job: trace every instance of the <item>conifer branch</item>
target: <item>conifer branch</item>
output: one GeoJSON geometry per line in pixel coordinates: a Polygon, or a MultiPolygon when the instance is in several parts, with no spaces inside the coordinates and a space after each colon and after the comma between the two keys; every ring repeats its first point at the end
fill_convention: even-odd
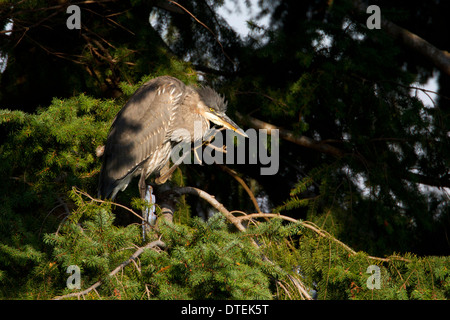
{"type": "Polygon", "coordinates": [[[255,214],[250,214],[243,216],[236,217],[237,220],[247,220],[260,217],[267,218],[278,218],[295,223],[297,223],[304,227],[313,231],[319,235],[333,241],[337,243],[348,251],[352,254],[356,254],[356,252],[348,246],[334,237],[326,231],[322,230],[312,222],[308,221],[302,221],[286,216],[275,213],[253,213],[255,214]]]}
{"type": "MultiPolygon", "coordinates": [[[[132,254],[129,259],[121,263],[121,264],[108,274],[108,277],[111,277],[115,275],[125,267],[132,262],[137,258],[147,249],[151,249],[157,247],[164,247],[167,245],[160,240],[155,240],[142,247],[141,247],[132,254]]],[[[80,292],[73,293],[61,296],[54,297],[53,300],[60,300],[73,297],[78,297],[83,296],[94,290],[95,291],[102,283],[101,279],[94,284],[88,288],[80,292]]]]}
{"type": "Polygon", "coordinates": [[[139,219],[150,226],[151,226],[143,217],[131,209],[123,205],[114,202],[97,199],[91,196],[87,193],[82,191],[75,187],[72,187],[72,191],[77,194],[83,195],[89,198],[91,201],[101,203],[109,203],[113,205],[117,206],[126,210],[131,213],[139,219]]]}
{"type": "Polygon", "coordinates": [[[239,219],[238,219],[230,212],[219,202],[215,198],[215,197],[200,189],[193,187],[181,187],[170,190],[170,193],[174,193],[180,195],[185,194],[189,194],[197,196],[207,201],[211,205],[225,216],[232,224],[236,226],[237,229],[241,231],[245,231],[246,229],[242,224],[239,219]]]}
{"type": "MultiPolygon", "coordinates": [[[[297,223],[304,227],[313,231],[319,235],[332,241],[338,244],[351,254],[353,255],[357,254],[357,252],[341,241],[334,237],[326,231],[321,229],[311,221],[303,221],[292,218],[288,216],[282,215],[275,213],[254,213],[247,215],[236,217],[237,220],[249,220],[255,218],[279,218],[290,222],[297,223]]],[[[384,258],[372,256],[368,256],[369,259],[374,260],[385,262],[390,262],[395,260],[399,261],[410,262],[412,261],[409,259],[394,255],[384,258]]]]}
{"type": "MultiPolygon", "coordinates": [[[[226,217],[231,223],[237,227],[237,229],[244,232],[246,229],[241,222],[241,217],[236,217],[229,211],[219,202],[215,198],[215,197],[200,189],[193,187],[181,187],[170,190],[170,191],[179,195],[186,194],[190,194],[198,196],[205,200],[209,203],[226,217]]],[[[307,291],[305,286],[300,279],[291,275],[288,276],[299,292],[302,298],[308,300],[312,300],[312,298],[307,291]]],[[[263,259],[273,265],[276,265],[269,258],[264,255],[263,259]]],[[[253,244],[255,247],[259,247],[255,240],[252,239],[253,244]]],[[[265,214],[259,213],[257,215],[263,215],[265,214]]]]}
{"type": "Polygon", "coordinates": [[[179,7],[188,14],[198,23],[202,26],[209,32],[212,34],[216,41],[219,45],[225,57],[235,66],[236,66],[236,63],[229,57],[225,51],[225,50],[217,35],[206,25],[202,22],[193,14],[184,7],[178,3],[174,1],[170,0],[166,0],[170,3],[175,5],[179,7]]]}

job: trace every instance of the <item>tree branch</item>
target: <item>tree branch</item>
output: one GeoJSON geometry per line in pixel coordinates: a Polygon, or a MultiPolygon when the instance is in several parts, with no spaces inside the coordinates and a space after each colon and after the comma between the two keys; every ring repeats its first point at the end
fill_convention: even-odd
{"type": "MultiPolygon", "coordinates": [[[[385,19],[381,19],[381,28],[394,38],[399,40],[407,47],[419,53],[430,61],[440,70],[450,76],[450,53],[444,50],[440,50],[424,39],[409,31],[385,19]]],[[[367,7],[359,0],[354,0],[353,5],[358,11],[366,13],[367,7]]]]}
{"type": "MultiPolygon", "coordinates": [[[[160,240],[156,240],[151,242],[135,251],[130,257],[130,258],[122,263],[107,275],[110,277],[112,277],[142,254],[146,249],[150,249],[156,247],[166,247],[165,243],[160,240]]],[[[101,279],[94,284],[88,288],[82,291],[60,296],[55,297],[51,300],[60,300],[72,297],[78,297],[83,296],[93,290],[94,290],[102,284],[101,279]]]]}
{"type": "MultiPolygon", "coordinates": [[[[178,195],[185,194],[190,194],[198,196],[205,200],[209,203],[220,212],[234,225],[241,231],[245,231],[246,229],[241,222],[242,219],[240,217],[236,217],[232,214],[219,202],[211,195],[200,189],[192,187],[183,187],[170,190],[178,195]]],[[[312,300],[312,298],[307,291],[306,287],[301,280],[296,277],[289,275],[288,277],[295,286],[299,292],[302,297],[307,300],[312,300]]],[[[263,254],[263,259],[271,264],[275,265],[273,262],[264,255],[263,254]]],[[[260,246],[252,239],[253,243],[256,247],[260,246]]]]}
{"type": "MultiPolygon", "coordinates": [[[[279,130],[279,136],[284,139],[306,148],[308,148],[340,158],[345,155],[344,151],[328,144],[324,142],[320,142],[305,136],[296,136],[290,131],[269,123],[257,119],[250,116],[244,116],[236,111],[236,114],[239,120],[257,129],[267,129],[270,135],[272,130],[279,130]]],[[[399,178],[409,181],[431,186],[450,188],[450,177],[448,174],[439,178],[426,176],[426,175],[406,171],[398,174],[399,178]]]]}
{"type": "Polygon", "coordinates": [[[170,0],[166,0],[170,3],[175,5],[179,7],[187,13],[198,23],[202,26],[208,31],[212,34],[216,41],[219,45],[225,57],[235,66],[236,64],[227,54],[221,42],[220,41],[218,36],[206,25],[202,22],[193,14],[184,7],[178,3],[174,1],[170,0]]]}
{"type": "Polygon", "coordinates": [[[101,199],[97,199],[91,196],[87,193],[82,191],[75,187],[72,187],[72,191],[77,194],[87,196],[91,201],[99,203],[109,203],[109,204],[117,206],[126,210],[142,221],[144,223],[151,228],[152,226],[140,215],[131,209],[125,206],[115,202],[102,200],[101,199]]]}
{"type": "Polygon", "coordinates": [[[238,219],[231,213],[219,202],[215,198],[215,197],[200,189],[193,187],[180,187],[169,190],[170,193],[174,193],[180,196],[180,195],[185,194],[189,194],[197,196],[205,200],[212,206],[220,212],[240,231],[245,231],[246,229],[242,224],[239,219],[238,219]]]}
{"type": "MultiPolygon", "coordinates": [[[[345,249],[351,255],[356,255],[357,252],[330,234],[326,231],[321,229],[316,225],[313,222],[297,220],[293,218],[275,213],[255,213],[236,217],[230,212],[219,202],[215,198],[215,197],[200,189],[192,187],[179,187],[169,191],[178,195],[187,194],[195,195],[205,200],[220,212],[234,225],[241,231],[245,231],[247,229],[242,225],[241,221],[246,220],[250,220],[254,218],[279,218],[290,222],[297,223],[306,228],[314,232],[318,235],[336,243],[345,249]]],[[[297,278],[289,274],[289,278],[299,291],[302,297],[308,300],[313,298],[308,293],[304,284],[297,278]]],[[[369,256],[366,258],[383,262],[389,262],[397,260],[407,262],[411,262],[411,260],[394,255],[384,258],[369,256]]],[[[265,256],[263,259],[273,264],[275,264],[265,256]]],[[[254,245],[258,246],[254,240],[254,245]]]]}
{"type": "Polygon", "coordinates": [[[237,172],[227,167],[228,166],[218,164],[219,168],[231,175],[235,180],[239,182],[244,189],[246,191],[254,205],[256,210],[259,212],[261,212],[261,211],[258,204],[256,199],[253,193],[245,182],[242,178],[238,176],[237,172]]]}
{"type": "Polygon", "coordinates": [[[414,182],[426,185],[433,186],[440,188],[444,187],[449,188],[450,188],[450,175],[448,174],[443,175],[445,176],[439,177],[430,177],[419,173],[415,173],[409,172],[406,176],[401,178],[409,181],[414,182]]]}
{"type": "Polygon", "coordinates": [[[291,142],[304,147],[313,149],[320,152],[332,155],[341,158],[345,153],[341,150],[328,144],[322,143],[315,140],[311,138],[304,136],[296,136],[293,132],[274,125],[257,119],[250,116],[244,116],[238,112],[236,112],[236,116],[243,122],[257,129],[266,129],[270,135],[272,130],[279,130],[279,136],[284,139],[291,142]]]}
{"type": "Polygon", "coordinates": [[[302,221],[286,216],[275,213],[253,213],[255,214],[250,214],[243,216],[236,217],[237,220],[249,220],[255,218],[279,218],[290,222],[297,223],[304,227],[313,231],[319,235],[323,237],[327,238],[339,244],[340,245],[352,254],[356,254],[356,252],[348,246],[337,239],[327,232],[321,229],[313,223],[309,221],[302,221]]]}

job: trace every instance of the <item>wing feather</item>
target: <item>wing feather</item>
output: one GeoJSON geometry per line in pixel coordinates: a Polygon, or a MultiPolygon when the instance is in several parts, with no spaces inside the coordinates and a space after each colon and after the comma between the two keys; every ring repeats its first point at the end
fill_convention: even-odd
{"type": "Polygon", "coordinates": [[[111,194],[115,195],[119,189],[125,188],[132,176],[137,170],[141,164],[145,161],[163,144],[175,111],[179,104],[181,95],[185,92],[185,84],[175,78],[164,76],[149,81],[139,88],[117,115],[114,120],[107,138],[104,155],[104,160],[100,176],[99,191],[99,196],[106,198],[111,194]]]}

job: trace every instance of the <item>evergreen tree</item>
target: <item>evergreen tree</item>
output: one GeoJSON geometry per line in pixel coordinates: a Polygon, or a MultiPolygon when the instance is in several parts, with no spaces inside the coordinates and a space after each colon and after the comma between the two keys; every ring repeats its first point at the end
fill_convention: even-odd
{"type": "Polygon", "coordinates": [[[109,0],[81,3],[81,30],[66,29],[67,8],[73,1],[28,1],[0,1],[0,25],[13,31],[0,33],[0,53],[8,59],[0,76],[0,186],[0,298],[19,299],[83,298],[88,299],[399,299],[449,299],[450,291],[448,234],[450,225],[449,187],[449,68],[449,40],[438,31],[449,29],[448,4],[432,1],[370,2],[381,7],[382,29],[368,29],[365,1],[327,1],[263,0],[240,9],[252,9],[251,34],[242,39],[217,12],[223,1],[124,1],[109,0]],[[229,113],[242,125],[258,129],[269,126],[280,129],[280,170],[275,176],[261,176],[260,165],[201,166],[185,165],[177,169],[170,183],[171,195],[178,201],[173,223],[161,219],[144,242],[136,212],[142,206],[135,183],[117,197],[117,204],[95,199],[100,163],[95,150],[104,144],[112,119],[137,88],[150,79],[167,73],[189,84],[214,86],[229,99],[229,113]],[[438,95],[427,106],[416,96],[419,85],[436,75],[439,85],[438,95]],[[67,268],[73,264],[80,268],[81,288],[77,290],[67,288],[67,268]],[[262,16],[271,19],[267,28],[258,24],[262,16]],[[381,289],[371,289],[370,280],[378,281],[381,289]],[[205,193],[199,193],[182,187],[196,187],[205,193]],[[409,30],[417,41],[408,42],[409,30]],[[379,278],[370,273],[379,269],[379,278]]]}

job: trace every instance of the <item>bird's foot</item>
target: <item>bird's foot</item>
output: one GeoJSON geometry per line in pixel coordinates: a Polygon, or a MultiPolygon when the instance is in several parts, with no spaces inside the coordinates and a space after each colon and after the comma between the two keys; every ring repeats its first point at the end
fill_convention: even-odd
{"type": "MultiPolygon", "coordinates": [[[[152,186],[148,185],[147,186],[144,199],[147,205],[143,210],[142,208],[143,219],[147,222],[152,226],[154,226],[156,222],[157,217],[155,213],[156,208],[155,205],[155,196],[152,192],[153,190],[152,186]]],[[[145,241],[146,230],[148,227],[147,225],[144,221],[142,227],[143,229],[143,237],[145,241]]]]}

